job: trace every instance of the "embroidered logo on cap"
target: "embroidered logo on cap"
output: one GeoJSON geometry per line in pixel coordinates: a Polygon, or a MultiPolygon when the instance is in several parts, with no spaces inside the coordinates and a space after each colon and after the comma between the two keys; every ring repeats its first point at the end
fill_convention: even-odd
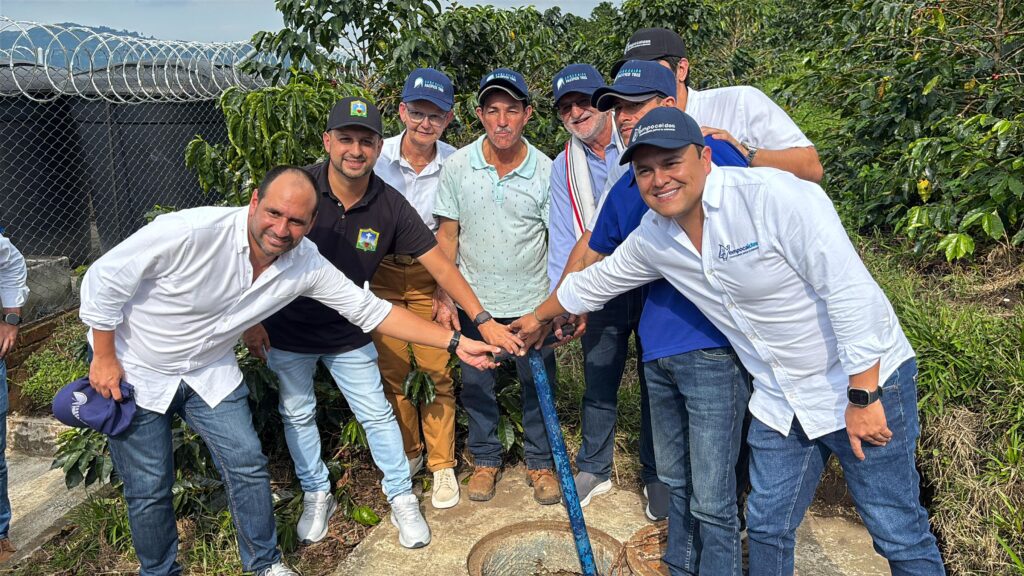
{"type": "Polygon", "coordinates": [[[629,52],[637,48],[651,46],[652,42],[650,39],[644,39],[642,40],[638,40],[634,42],[627,44],[624,51],[624,54],[629,52]]]}
{"type": "Polygon", "coordinates": [[[487,83],[497,79],[502,79],[510,81],[514,83],[518,81],[516,77],[510,73],[502,72],[496,72],[488,75],[485,81],[487,83]]]}
{"type": "Polygon", "coordinates": [[[362,228],[359,230],[358,239],[356,245],[357,249],[369,252],[376,251],[379,238],[379,233],[371,228],[362,228]]]}
{"type": "Polygon", "coordinates": [[[428,80],[423,80],[425,79],[421,77],[419,77],[414,80],[413,88],[426,88],[438,91],[442,93],[445,93],[444,87],[440,84],[436,82],[428,80]]]}
{"type": "Polygon", "coordinates": [[[81,407],[87,404],[88,398],[84,393],[75,391],[73,394],[74,399],[71,406],[71,411],[73,416],[80,421],[82,420],[80,414],[81,407]]]}
{"type": "Polygon", "coordinates": [[[350,115],[357,117],[367,117],[368,112],[367,109],[367,105],[365,102],[358,100],[353,100],[350,105],[350,115]]]}
{"type": "Polygon", "coordinates": [[[642,77],[642,73],[641,69],[637,68],[622,68],[617,74],[615,79],[616,83],[620,78],[627,77],[639,78],[642,77]]]}

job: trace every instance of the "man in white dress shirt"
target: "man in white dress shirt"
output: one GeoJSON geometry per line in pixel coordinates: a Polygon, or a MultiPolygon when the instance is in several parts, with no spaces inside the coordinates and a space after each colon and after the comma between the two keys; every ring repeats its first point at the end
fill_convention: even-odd
{"type": "Polygon", "coordinates": [[[179,413],[207,444],[223,481],[236,530],[243,569],[261,576],[293,575],[278,551],[267,463],[251,421],[246,390],[233,349],[243,331],[301,296],[313,298],[337,311],[365,331],[375,330],[422,344],[448,348],[469,364],[493,368],[485,353],[500,351],[421,319],[357,287],[325,259],[305,236],[312,224],[318,203],[314,180],[300,168],[285,166],[269,171],[247,208],[197,208],[161,216],[98,259],[83,277],[80,316],[89,327],[94,356],[90,368],[90,384],[105,397],[121,400],[119,384],[123,379],[134,386],[138,409],[128,431],[110,439],[111,456],[123,482],[133,540],[143,576],[162,576],[182,573],[176,559],[178,542],[171,491],[174,480],[171,415],[179,413]]]}
{"type": "Polygon", "coordinates": [[[27,284],[27,270],[24,258],[8,239],[0,235],[0,308],[2,312],[0,316],[0,563],[7,561],[13,556],[16,550],[8,537],[11,517],[11,504],[8,497],[7,464],[5,456],[6,442],[6,421],[9,404],[6,374],[6,358],[14,349],[21,320],[21,308],[25,304],[29,291],[27,284]]]}
{"type": "Polygon", "coordinates": [[[556,295],[512,325],[526,335],[539,333],[541,324],[566,311],[577,314],[600,308],[605,301],[629,289],[663,277],[692,302],[726,335],[755,382],[750,408],[754,418],[747,438],[751,449],[748,525],[751,576],[793,574],[795,532],[811,501],[828,457],[834,453],[843,467],[847,484],[878,552],[888,559],[893,575],[944,574],[943,565],[920,498],[914,455],[918,434],[915,356],[887,299],[860,260],[827,196],[818,186],[776,169],[713,168],[698,123],[677,109],[660,108],[647,114],[636,126],[621,162],[632,162],[640,192],[652,211],[612,255],[583,271],[567,276],[556,295]]]}

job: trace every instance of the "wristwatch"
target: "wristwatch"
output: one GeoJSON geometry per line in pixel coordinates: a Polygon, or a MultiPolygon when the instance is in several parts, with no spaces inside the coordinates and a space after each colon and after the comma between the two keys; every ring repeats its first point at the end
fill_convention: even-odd
{"type": "Polygon", "coordinates": [[[461,338],[461,334],[458,330],[454,331],[451,339],[446,350],[451,354],[455,353],[458,347],[461,338]]]}
{"type": "Polygon", "coordinates": [[[751,144],[744,142],[743,145],[747,150],[746,158],[748,167],[752,166],[755,157],[758,151],[758,148],[751,144]]]}
{"type": "Polygon", "coordinates": [[[485,310],[479,313],[473,320],[474,326],[479,326],[493,319],[492,315],[485,310]]]}
{"type": "Polygon", "coordinates": [[[16,313],[8,313],[4,315],[3,320],[5,323],[13,326],[17,326],[23,321],[20,315],[16,313]]]}
{"type": "Polygon", "coordinates": [[[876,390],[870,391],[858,388],[848,388],[847,393],[848,399],[851,405],[863,408],[868,406],[881,398],[883,393],[883,388],[879,386],[876,390]]]}

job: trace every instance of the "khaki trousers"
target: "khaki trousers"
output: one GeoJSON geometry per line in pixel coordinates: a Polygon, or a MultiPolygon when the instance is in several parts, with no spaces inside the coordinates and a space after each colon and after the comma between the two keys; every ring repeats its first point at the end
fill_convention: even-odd
{"type": "MultiPolygon", "coordinates": [[[[413,344],[412,349],[420,369],[430,375],[435,384],[436,398],[430,405],[418,406],[403,394],[404,381],[410,370],[407,342],[373,332],[373,338],[379,357],[379,367],[384,383],[385,396],[393,406],[402,434],[406,457],[415,458],[426,449],[426,466],[429,471],[455,467],[455,422],[456,404],[452,381],[447,368],[450,354],[445,350],[413,344]]],[[[389,256],[381,264],[372,281],[371,289],[379,297],[404,308],[427,320],[431,320],[432,297],[436,287],[435,281],[420,263],[400,264],[389,256]]]]}

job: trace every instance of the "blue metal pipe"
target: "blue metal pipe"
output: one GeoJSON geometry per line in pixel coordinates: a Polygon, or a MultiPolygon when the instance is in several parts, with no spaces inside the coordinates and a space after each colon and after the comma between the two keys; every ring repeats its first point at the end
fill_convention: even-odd
{"type": "Polygon", "coordinates": [[[548,380],[542,356],[537,350],[530,348],[528,355],[544,423],[552,451],[564,501],[566,506],[582,571],[585,576],[599,576],[597,570],[593,553],[575,486],[564,440],[556,412],[552,390],[548,380]]]}

